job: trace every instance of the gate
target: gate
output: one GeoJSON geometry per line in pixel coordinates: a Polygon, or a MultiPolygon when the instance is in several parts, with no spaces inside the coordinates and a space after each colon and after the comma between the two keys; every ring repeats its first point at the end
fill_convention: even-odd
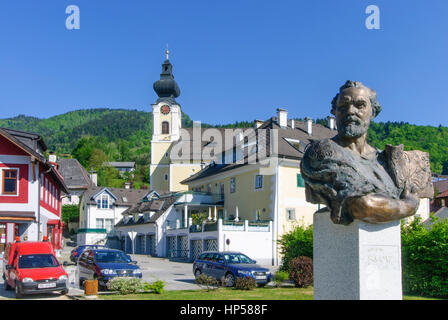
{"type": "Polygon", "coordinates": [[[156,255],[155,235],[146,235],[146,240],[145,253],[149,255],[154,256],[156,255]]]}
{"type": "Polygon", "coordinates": [[[188,256],[188,237],[186,236],[178,236],[177,239],[177,244],[176,257],[183,258],[187,258],[188,256]]]}
{"type": "Polygon", "coordinates": [[[202,252],[202,240],[191,240],[190,242],[191,254],[191,258],[193,261],[199,257],[199,256],[202,252]]]}
{"type": "Polygon", "coordinates": [[[136,239],[135,248],[135,254],[143,254],[144,252],[144,235],[137,235],[136,239]]]}
{"type": "Polygon", "coordinates": [[[218,251],[218,244],[217,239],[208,239],[204,240],[204,251],[218,251]]]}
{"type": "Polygon", "coordinates": [[[166,255],[168,258],[172,258],[175,257],[176,249],[176,237],[174,236],[168,236],[166,237],[167,241],[167,251],[166,255]]]}

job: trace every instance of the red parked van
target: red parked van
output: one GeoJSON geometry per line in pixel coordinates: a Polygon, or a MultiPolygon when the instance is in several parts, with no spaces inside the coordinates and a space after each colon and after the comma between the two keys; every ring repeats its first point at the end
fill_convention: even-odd
{"type": "Polygon", "coordinates": [[[67,283],[68,275],[55,257],[55,253],[52,244],[46,241],[40,242],[16,242],[7,244],[3,258],[3,278],[5,281],[5,289],[10,290],[14,289],[17,299],[25,294],[59,291],[63,294],[68,293],[67,283]]]}

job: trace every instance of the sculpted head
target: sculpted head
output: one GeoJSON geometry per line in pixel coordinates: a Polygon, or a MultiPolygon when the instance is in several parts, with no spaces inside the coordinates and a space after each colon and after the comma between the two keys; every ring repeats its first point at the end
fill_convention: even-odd
{"type": "Polygon", "coordinates": [[[348,80],[340,89],[338,94],[333,99],[331,113],[335,116],[339,135],[343,137],[351,137],[356,138],[361,136],[367,132],[371,121],[378,115],[381,110],[381,107],[377,100],[375,91],[365,86],[360,82],[356,82],[348,80]]]}

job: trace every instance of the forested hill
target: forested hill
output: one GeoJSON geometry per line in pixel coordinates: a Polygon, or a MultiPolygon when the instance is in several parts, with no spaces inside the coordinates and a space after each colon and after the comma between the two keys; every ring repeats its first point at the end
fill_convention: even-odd
{"type": "Polygon", "coordinates": [[[128,140],[134,138],[141,137],[150,139],[152,119],[151,113],[135,110],[113,109],[107,109],[94,109],[78,110],[49,118],[43,119],[21,115],[17,117],[8,119],[0,119],[0,127],[3,127],[32,132],[42,135],[50,150],[60,153],[70,153],[73,149],[80,138],[85,135],[90,135],[102,138],[107,142],[116,141],[120,139],[128,140]]]}
{"type": "MultiPolygon", "coordinates": [[[[104,151],[110,161],[135,161],[144,165],[149,163],[150,143],[152,132],[152,112],[122,109],[104,109],[92,109],[78,110],[49,118],[43,119],[21,115],[17,117],[8,119],[0,119],[0,127],[10,128],[41,134],[49,149],[60,154],[71,153],[78,147],[83,136],[90,136],[91,143],[104,151]]],[[[432,171],[441,174],[448,174],[448,127],[419,126],[401,122],[387,122],[385,123],[372,123],[368,138],[369,143],[378,148],[383,149],[386,144],[396,145],[401,143],[405,145],[406,150],[416,149],[430,152],[432,171]]],[[[233,124],[224,125],[220,127],[251,127],[253,122],[241,121],[233,124]]],[[[182,127],[192,127],[192,121],[186,114],[182,112],[182,127]]],[[[326,120],[318,119],[319,123],[326,124],[326,120]]],[[[209,124],[201,124],[205,127],[211,126],[209,124]]]]}

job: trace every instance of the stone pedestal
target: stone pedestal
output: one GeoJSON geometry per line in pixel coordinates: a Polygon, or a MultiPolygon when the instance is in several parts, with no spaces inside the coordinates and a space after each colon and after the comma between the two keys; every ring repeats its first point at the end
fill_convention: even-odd
{"type": "Polygon", "coordinates": [[[401,250],[400,220],[383,224],[370,224],[356,220],[348,226],[334,224],[330,218],[330,212],[325,209],[314,213],[313,234],[314,248],[313,252],[314,276],[314,299],[319,300],[402,300],[401,250]]]}

